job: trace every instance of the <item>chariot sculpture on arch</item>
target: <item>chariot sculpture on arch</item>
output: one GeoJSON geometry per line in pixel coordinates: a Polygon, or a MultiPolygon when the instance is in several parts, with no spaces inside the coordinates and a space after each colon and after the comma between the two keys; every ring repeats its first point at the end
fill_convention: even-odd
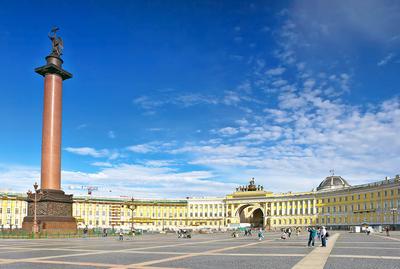
{"type": "Polygon", "coordinates": [[[52,43],[52,51],[50,55],[58,57],[61,57],[63,48],[63,41],[61,37],[57,36],[57,31],[60,29],[57,27],[53,27],[48,35],[48,36],[52,43]]]}

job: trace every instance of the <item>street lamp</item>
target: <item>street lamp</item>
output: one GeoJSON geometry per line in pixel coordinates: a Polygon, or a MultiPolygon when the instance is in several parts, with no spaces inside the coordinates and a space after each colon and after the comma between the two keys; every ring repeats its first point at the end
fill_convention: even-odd
{"type": "MultiPolygon", "coordinates": [[[[33,186],[35,191],[34,192],[34,216],[33,227],[33,231],[36,235],[38,233],[39,229],[38,230],[37,217],[37,203],[38,185],[36,181],[33,186]]],[[[30,197],[31,199],[32,193],[29,189],[28,193],[28,197],[30,197]]],[[[39,194],[41,194],[40,192],[39,194]]]]}
{"type": "Polygon", "coordinates": [[[131,200],[125,202],[122,206],[123,207],[124,207],[128,208],[131,212],[131,231],[133,235],[134,227],[134,216],[133,214],[136,209],[136,205],[134,203],[134,199],[132,196],[131,200]]]}
{"type": "Polygon", "coordinates": [[[397,208],[391,208],[390,210],[392,215],[393,225],[393,230],[395,230],[395,215],[397,211],[397,208]]]}

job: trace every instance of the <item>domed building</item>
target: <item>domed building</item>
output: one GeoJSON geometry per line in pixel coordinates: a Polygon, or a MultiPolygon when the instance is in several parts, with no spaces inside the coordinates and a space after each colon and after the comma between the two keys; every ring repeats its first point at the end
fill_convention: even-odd
{"type": "Polygon", "coordinates": [[[341,176],[337,176],[334,175],[326,177],[322,182],[321,182],[317,188],[317,191],[323,191],[340,189],[348,187],[351,187],[349,183],[343,178],[341,176]]]}

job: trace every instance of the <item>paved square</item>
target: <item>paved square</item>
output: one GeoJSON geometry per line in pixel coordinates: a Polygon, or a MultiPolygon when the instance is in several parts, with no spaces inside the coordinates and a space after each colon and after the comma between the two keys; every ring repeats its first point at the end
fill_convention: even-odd
{"type": "MultiPolygon", "coordinates": [[[[307,235],[293,236],[288,240],[281,240],[278,233],[267,233],[264,240],[258,241],[256,236],[248,237],[231,238],[229,233],[207,234],[203,235],[195,234],[192,239],[178,239],[174,234],[160,235],[146,235],[119,241],[114,238],[64,239],[20,240],[0,240],[0,269],[13,268],[112,268],[116,269],[131,268],[151,268],[155,269],[170,268],[196,268],[200,269],[217,268],[293,268],[298,269],[305,268],[309,269],[364,268],[393,268],[400,269],[400,234],[394,233],[390,238],[380,235],[351,234],[346,232],[336,232],[328,241],[328,248],[306,248],[307,235]]],[[[318,247],[321,242],[317,241],[318,247]]]]}

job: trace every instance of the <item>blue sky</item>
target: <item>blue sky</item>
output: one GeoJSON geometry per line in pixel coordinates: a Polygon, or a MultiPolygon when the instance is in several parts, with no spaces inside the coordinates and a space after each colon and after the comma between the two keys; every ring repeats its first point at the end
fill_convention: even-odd
{"type": "Polygon", "coordinates": [[[75,75],[64,83],[63,106],[62,182],[65,191],[82,195],[81,186],[99,186],[96,195],[151,197],[221,196],[253,177],[268,190],[279,192],[312,190],[333,169],[353,185],[382,179],[399,173],[400,140],[398,133],[400,126],[399,68],[400,64],[400,4],[395,1],[221,1],[5,1],[0,10],[0,97],[0,178],[3,191],[26,191],[33,182],[40,180],[41,123],[43,99],[43,79],[32,70],[44,64],[44,57],[51,51],[47,34],[53,25],[59,26],[64,43],[64,68],[75,75]]]}

